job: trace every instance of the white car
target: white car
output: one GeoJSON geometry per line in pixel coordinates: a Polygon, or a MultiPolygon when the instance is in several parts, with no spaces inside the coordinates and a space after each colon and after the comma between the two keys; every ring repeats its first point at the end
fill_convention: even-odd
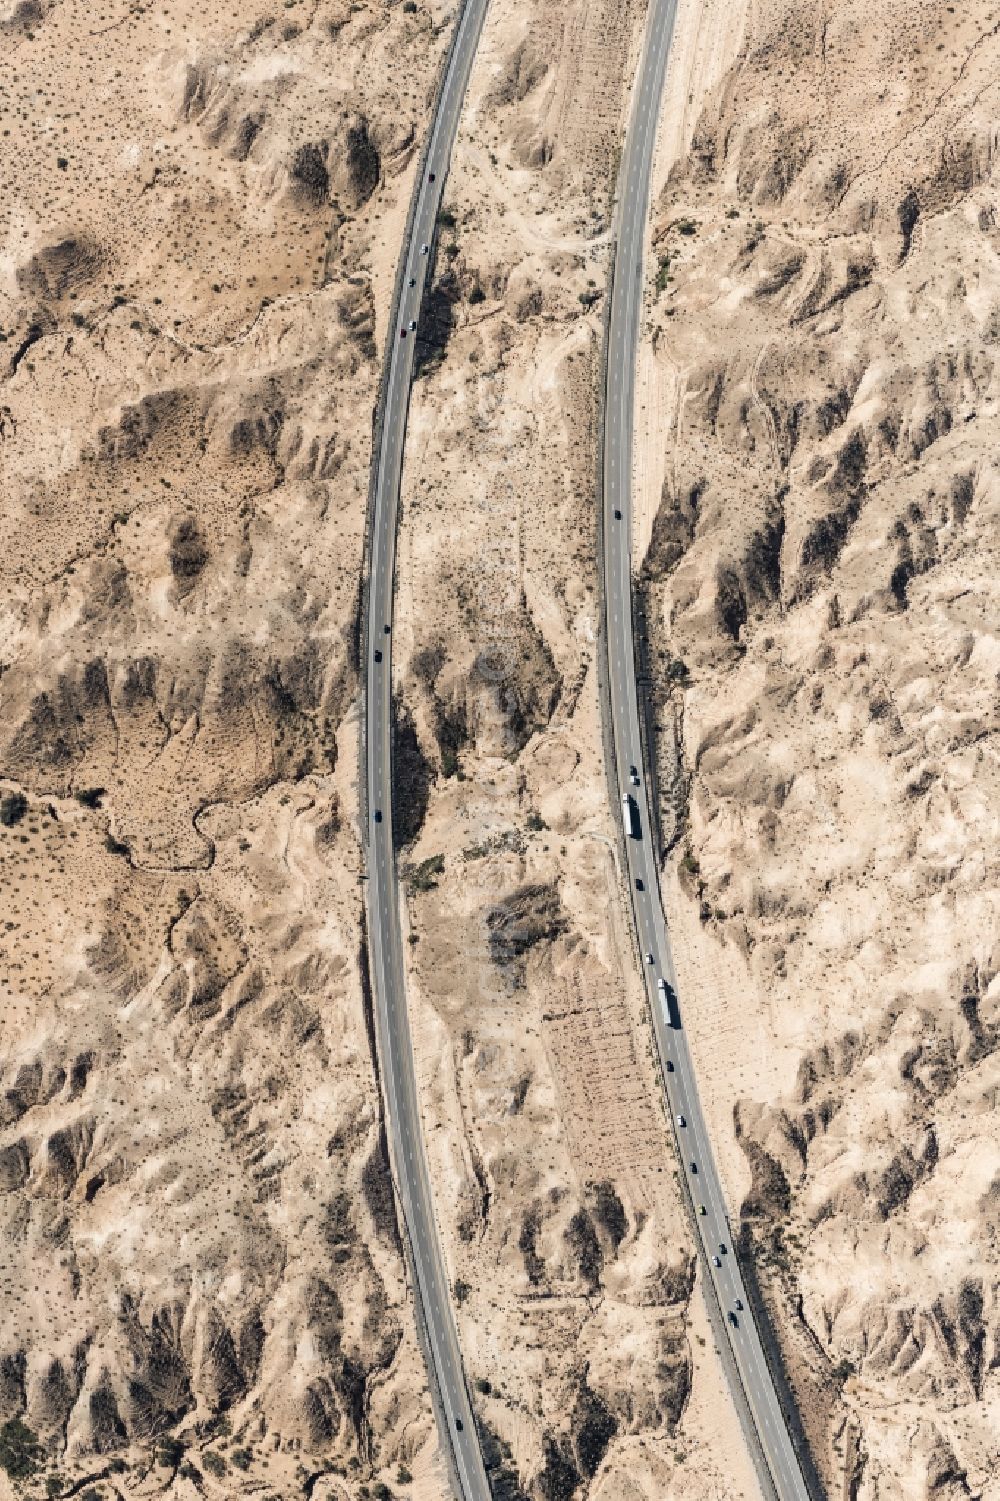
{"type": "Polygon", "coordinates": [[[645,959],[647,964],[651,965],[655,962],[653,952],[646,952],[645,959]]]}
{"type": "Polygon", "coordinates": [[[722,1263],[720,1257],[716,1254],[713,1258],[713,1263],[716,1268],[721,1268],[722,1263]]]}
{"type": "Polygon", "coordinates": [[[429,244],[425,243],[421,245],[421,255],[425,256],[429,254],[429,244]]]}
{"type": "Polygon", "coordinates": [[[638,786],[640,781],[638,772],[636,766],[630,766],[630,780],[633,785],[638,786]]]}
{"type": "Polygon", "coordinates": [[[411,319],[409,322],[408,327],[411,332],[415,331],[417,327],[416,320],[411,319]]]}
{"type": "Polygon", "coordinates": [[[686,1120],[683,1114],[678,1114],[676,1118],[678,1126],[682,1128],[686,1126],[686,1120]]]}
{"type": "Polygon", "coordinates": [[[659,992],[664,995],[667,993],[667,983],[663,977],[660,977],[657,982],[657,987],[659,992]]]}

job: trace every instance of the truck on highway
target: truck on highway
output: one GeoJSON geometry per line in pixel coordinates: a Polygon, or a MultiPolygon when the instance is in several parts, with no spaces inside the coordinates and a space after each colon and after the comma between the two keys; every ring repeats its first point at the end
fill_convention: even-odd
{"type": "Polygon", "coordinates": [[[668,1025],[675,1029],[681,1027],[676,994],[673,988],[666,979],[660,977],[657,982],[657,986],[668,1025]]]}
{"type": "Polygon", "coordinates": [[[638,804],[632,794],[626,793],[622,795],[623,823],[627,837],[637,839],[641,838],[641,833],[638,804]]]}

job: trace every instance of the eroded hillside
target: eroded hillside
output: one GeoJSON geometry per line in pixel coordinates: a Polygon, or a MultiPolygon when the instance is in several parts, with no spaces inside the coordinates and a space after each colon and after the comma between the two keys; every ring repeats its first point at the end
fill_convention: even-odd
{"type": "Polygon", "coordinates": [[[755,1494],[704,1321],[635,968],[623,922],[597,708],[595,479],[601,319],[609,259],[612,181],[645,14],[638,7],[491,5],[439,227],[434,274],[418,332],[421,372],[413,393],[403,487],[394,654],[398,713],[396,819],[408,919],[408,990],[429,1156],[462,1344],[477,1409],[507,1463],[505,1496],[542,1501],[588,1496],[609,1501],[755,1494]]]}
{"type": "Polygon", "coordinates": [[[996,1104],[1000,1080],[997,699],[997,346],[1000,288],[994,159],[1000,31],[989,7],[897,4],[807,8],[778,0],[755,10],[736,61],[701,113],[688,153],[672,170],[655,215],[648,307],[649,464],[640,529],[644,590],[653,641],[663,828],[680,973],[732,1196],[739,1201],[829,1491],[865,1498],[995,1496],[1000,1418],[997,1245],[1000,1174],[996,1104]]]}
{"type": "Polygon", "coordinates": [[[450,15],[422,5],[148,6],[7,5],[2,72],[5,225],[0,282],[0,447],[4,498],[0,555],[0,846],[5,899],[0,951],[0,1422],[37,1435],[28,1492],[93,1476],[118,1493],[353,1495],[373,1481],[436,1501],[445,1489],[395,1224],[371,1050],[356,836],[355,632],[377,358],[417,144],[425,129],[450,15]]]}

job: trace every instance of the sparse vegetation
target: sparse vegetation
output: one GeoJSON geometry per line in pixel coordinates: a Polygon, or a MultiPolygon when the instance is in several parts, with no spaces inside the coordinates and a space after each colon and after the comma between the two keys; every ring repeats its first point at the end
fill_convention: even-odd
{"type": "Polygon", "coordinates": [[[0,826],[11,827],[17,825],[23,818],[28,810],[28,801],[25,795],[19,791],[0,796],[0,826]]]}
{"type": "Polygon", "coordinates": [[[228,1466],[224,1457],[214,1451],[208,1450],[202,1456],[202,1462],[205,1469],[216,1478],[220,1478],[228,1472],[228,1466]]]}
{"type": "Polygon", "coordinates": [[[437,888],[438,883],[437,877],[444,873],[445,865],[445,857],[441,852],[428,857],[411,870],[408,879],[410,890],[416,892],[426,892],[437,888]]]}
{"type": "Polygon", "coordinates": [[[95,810],[101,808],[101,801],[107,790],[102,787],[94,787],[75,791],[75,798],[83,806],[95,810]]]}
{"type": "Polygon", "coordinates": [[[0,1427],[0,1466],[12,1480],[26,1479],[33,1475],[41,1463],[42,1453],[36,1434],[18,1418],[13,1418],[0,1427]]]}
{"type": "Polygon", "coordinates": [[[472,1291],[470,1284],[459,1278],[454,1282],[454,1294],[456,1302],[459,1306],[462,1306],[472,1291]]]}

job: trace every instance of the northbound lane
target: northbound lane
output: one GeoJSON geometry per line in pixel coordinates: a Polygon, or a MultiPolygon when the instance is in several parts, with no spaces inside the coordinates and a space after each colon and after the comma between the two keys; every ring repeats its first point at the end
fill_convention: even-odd
{"type": "Polygon", "coordinates": [[[416,344],[415,329],[431,260],[436,222],[463,101],[488,0],[465,0],[447,67],[418,184],[409,237],[402,247],[395,325],[389,329],[381,443],[376,454],[366,617],[365,773],[367,793],[368,924],[378,1045],[392,1163],[414,1278],[417,1309],[436,1394],[442,1446],[450,1456],[462,1501],[490,1501],[490,1491],[464,1373],[445,1266],[438,1238],[415,1083],[412,1045],[406,1003],[398,888],[393,845],[391,643],[397,517],[403,449],[416,344]]]}
{"type": "Polygon", "coordinates": [[[716,1327],[729,1342],[733,1362],[727,1362],[733,1396],[765,1496],[780,1501],[810,1501],[808,1492],[765,1357],[732,1242],[727,1211],[701,1107],[690,1053],[677,1006],[677,982],[660,894],[647,791],[630,773],[642,764],[632,622],[631,533],[631,478],[636,348],[642,302],[642,258],[657,118],[678,0],[651,0],[645,46],[618,178],[616,254],[609,315],[605,376],[605,427],[603,465],[605,624],[615,766],[620,795],[635,798],[631,815],[624,803],[613,811],[622,818],[633,915],[640,954],[654,957],[642,965],[670,1116],[699,1240],[706,1296],[717,1304],[716,1327]]]}

